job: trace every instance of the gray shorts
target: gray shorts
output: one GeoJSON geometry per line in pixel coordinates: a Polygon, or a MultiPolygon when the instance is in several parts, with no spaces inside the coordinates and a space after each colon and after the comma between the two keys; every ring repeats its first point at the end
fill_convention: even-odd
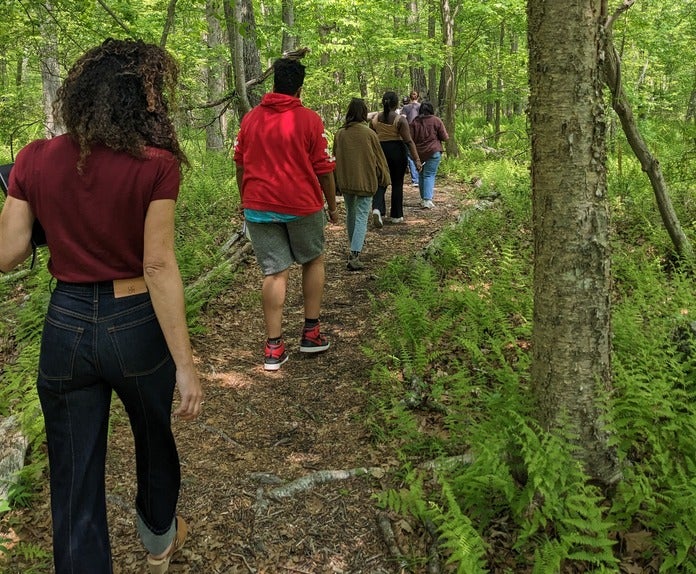
{"type": "Polygon", "coordinates": [[[264,275],[271,275],[282,272],[288,268],[295,262],[303,264],[315,259],[323,253],[325,244],[324,229],[326,222],[325,213],[323,209],[315,213],[286,223],[259,223],[247,222],[247,227],[255,254],[259,265],[264,275]]]}

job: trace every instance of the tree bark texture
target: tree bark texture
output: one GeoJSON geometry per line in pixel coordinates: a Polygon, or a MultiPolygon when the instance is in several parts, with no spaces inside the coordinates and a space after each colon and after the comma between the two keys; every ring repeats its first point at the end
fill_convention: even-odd
{"type": "Polygon", "coordinates": [[[620,476],[615,455],[610,448],[600,418],[603,414],[598,398],[611,389],[610,340],[610,254],[606,189],[605,120],[602,101],[601,55],[602,0],[578,0],[569,3],[552,0],[528,0],[529,69],[534,243],[534,307],[533,352],[531,375],[539,422],[544,429],[577,437],[578,454],[591,477],[604,484],[614,483],[620,476]]]}

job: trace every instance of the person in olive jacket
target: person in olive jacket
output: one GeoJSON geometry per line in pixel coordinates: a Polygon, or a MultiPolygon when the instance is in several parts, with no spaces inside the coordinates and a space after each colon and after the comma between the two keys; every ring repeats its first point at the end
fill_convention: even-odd
{"type": "Polygon", "coordinates": [[[338,188],[343,195],[346,209],[346,220],[348,236],[350,244],[350,254],[347,265],[348,270],[356,271],[364,268],[364,264],[360,259],[360,254],[363,248],[372,204],[372,198],[378,186],[387,187],[391,183],[388,165],[377,135],[367,124],[367,107],[363,99],[353,98],[348,106],[345,122],[335,135],[333,151],[336,161],[335,177],[338,188]]]}

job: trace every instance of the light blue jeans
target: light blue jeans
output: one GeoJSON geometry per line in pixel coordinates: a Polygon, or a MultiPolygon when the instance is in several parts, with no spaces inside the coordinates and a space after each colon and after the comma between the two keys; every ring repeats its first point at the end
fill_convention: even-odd
{"type": "Polygon", "coordinates": [[[419,173],[416,167],[415,161],[414,161],[409,153],[407,158],[408,162],[408,166],[412,182],[412,183],[417,184],[419,183],[419,173]]]}
{"type": "Polygon", "coordinates": [[[350,250],[356,252],[362,251],[367,230],[368,220],[372,207],[372,196],[360,196],[346,193],[344,196],[344,204],[346,208],[346,221],[348,236],[350,243],[350,250]]]}
{"type": "Polygon", "coordinates": [[[441,152],[436,152],[433,156],[423,163],[422,169],[420,173],[419,186],[420,198],[425,201],[433,199],[436,174],[441,160],[441,152]]]}

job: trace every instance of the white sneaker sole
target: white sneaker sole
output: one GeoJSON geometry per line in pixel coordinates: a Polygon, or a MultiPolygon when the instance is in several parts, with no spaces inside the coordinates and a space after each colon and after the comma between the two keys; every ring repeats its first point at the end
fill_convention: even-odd
{"type": "Polygon", "coordinates": [[[372,212],[372,222],[375,228],[381,228],[383,227],[383,223],[382,219],[381,214],[372,212]]]}
{"type": "Polygon", "coordinates": [[[316,347],[304,347],[300,346],[300,352],[311,353],[316,353],[326,351],[330,346],[330,342],[325,345],[316,347]]]}

